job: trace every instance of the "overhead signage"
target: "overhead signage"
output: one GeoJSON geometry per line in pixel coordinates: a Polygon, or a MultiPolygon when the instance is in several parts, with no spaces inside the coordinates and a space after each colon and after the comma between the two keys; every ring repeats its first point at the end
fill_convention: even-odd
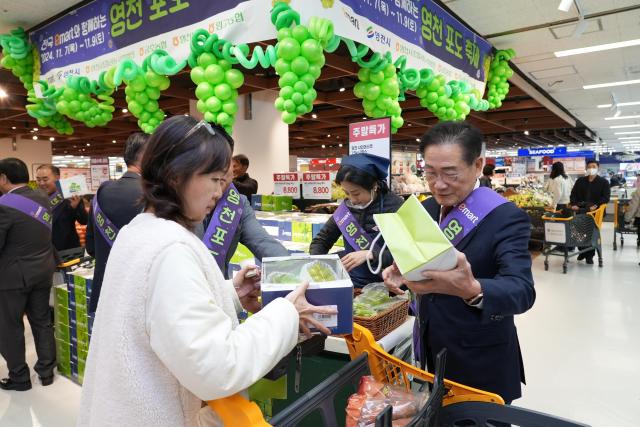
{"type": "Polygon", "coordinates": [[[364,153],[376,155],[391,160],[391,127],[390,118],[386,118],[361,122],[351,123],[349,126],[349,155],[360,153],[364,153]]]}
{"type": "Polygon", "coordinates": [[[566,147],[542,147],[538,148],[518,149],[518,156],[522,157],[525,156],[543,156],[564,155],[568,152],[566,147]]]}

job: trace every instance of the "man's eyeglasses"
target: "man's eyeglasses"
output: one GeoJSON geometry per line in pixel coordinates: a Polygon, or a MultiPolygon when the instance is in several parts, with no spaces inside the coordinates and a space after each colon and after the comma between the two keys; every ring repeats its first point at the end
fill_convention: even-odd
{"type": "Polygon", "coordinates": [[[424,176],[428,183],[431,184],[435,183],[438,178],[445,184],[452,184],[456,182],[459,176],[459,173],[445,173],[440,175],[433,172],[425,172],[424,176]]]}
{"type": "Polygon", "coordinates": [[[219,135],[223,136],[229,145],[232,151],[234,147],[234,142],[230,135],[223,128],[218,125],[214,124],[213,126],[205,120],[202,120],[197,123],[176,143],[167,151],[166,157],[169,157],[169,155],[176,147],[180,145],[190,137],[196,133],[199,129],[203,128],[207,130],[211,135],[219,135]]]}

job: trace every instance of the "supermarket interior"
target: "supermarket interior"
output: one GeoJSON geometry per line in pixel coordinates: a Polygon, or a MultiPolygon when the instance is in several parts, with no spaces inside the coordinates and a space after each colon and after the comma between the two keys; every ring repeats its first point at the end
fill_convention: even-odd
{"type": "Polygon", "coordinates": [[[640,2],[636,0],[48,0],[1,0],[0,15],[0,427],[124,426],[475,426],[640,426],[640,309],[640,180],[640,2]]]}

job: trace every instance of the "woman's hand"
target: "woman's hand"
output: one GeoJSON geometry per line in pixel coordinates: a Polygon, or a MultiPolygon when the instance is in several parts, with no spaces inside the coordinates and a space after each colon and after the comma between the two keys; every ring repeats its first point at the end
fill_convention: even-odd
{"type": "Polygon", "coordinates": [[[358,251],[349,253],[343,257],[341,259],[343,265],[348,272],[350,272],[354,269],[366,262],[367,258],[372,259],[374,258],[369,250],[362,250],[358,251]]]}
{"type": "Polygon", "coordinates": [[[260,269],[254,265],[244,266],[233,278],[233,284],[243,308],[250,313],[257,313],[261,308],[261,304],[258,299],[260,296],[260,282],[261,276],[260,269]],[[251,272],[250,277],[245,277],[251,272]]]}
{"type": "Polygon", "coordinates": [[[311,305],[306,299],[305,293],[309,285],[307,281],[289,293],[285,298],[293,304],[299,314],[299,323],[301,331],[305,333],[309,338],[311,335],[310,328],[315,328],[326,335],[330,335],[331,331],[319,322],[313,315],[315,314],[330,315],[337,314],[337,310],[327,307],[320,307],[311,305]]]}

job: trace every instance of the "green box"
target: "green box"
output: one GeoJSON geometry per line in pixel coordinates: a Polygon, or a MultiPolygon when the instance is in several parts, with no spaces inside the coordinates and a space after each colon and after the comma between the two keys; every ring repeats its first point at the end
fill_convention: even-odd
{"type": "Polygon", "coordinates": [[[84,304],[77,304],[76,306],[75,315],[75,319],[78,326],[85,326],[85,328],[88,328],[88,310],[85,302],[84,304]]]}
{"type": "Polygon", "coordinates": [[[58,372],[59,374],[67,377],[71,377],[71,368],[70,361],[62,361],[58,360],[57,364],[58,372]]]}
{"type": "Polygon", "coordinates": [[[54,288],[55,298],[55,306],[67,309],[69,308],[68,292],[65,285],[59,285],[54,288]]]}
{"type": "Polygon", "coordinates": [[[81,334],[79,333],[77,337],[77,346],[78,352],[87,353],[89,348],[89,335],[87,334],[81,334]]]}
{"type": "Polygon", "coordinates": [[[292,209],[293,204],[293,200],[291,196],[277,195],[275,197],[275,205],[274,210],[277,211],[291,211],[292,209]]]}
{"type": "Polygon", "coordinates": [[[265,211],[275,211],[275,200],[276,196],[272,195],[263,195],[262,198],[262,210],[265,211]]]}
{"type": "Polygon", "coordinates": [[[70,363],[71,357],[71,347],[69,343],[60,339],[56,339],[56,343],[57,359],[60,362],[65,362],[70,363]]]}
{"type": "Polygon", "coordinates": [[[55,309],[54,310],[54,315],[55,323],[58,324],[65,325],[69,325],[70,316],[70,312],[67,308],[60,306],[56,305],[55,309]]]}
{"type": "Polygon", "coordinates": [[[293,221],[292,224],[292,241],[302,243],[310,243],[312,239],[312,224],[307,222],[293,221]]]}
{"type": "Polygon", "coordinates": [[[59,340],[64,341],[68,343],[71,342],[71,338],[70,329],[68,325],[67,325],[56,323],[55,326],[55,337],[59,340]]]}
{"type": "Polygon", "coordinates": [[[73,276],[74,282],[74,289],[76,304],[79,301],[85,301],[87,296],[86,288],[87,286],[87,280],[83,277],[76,275],[73,276]]]}

